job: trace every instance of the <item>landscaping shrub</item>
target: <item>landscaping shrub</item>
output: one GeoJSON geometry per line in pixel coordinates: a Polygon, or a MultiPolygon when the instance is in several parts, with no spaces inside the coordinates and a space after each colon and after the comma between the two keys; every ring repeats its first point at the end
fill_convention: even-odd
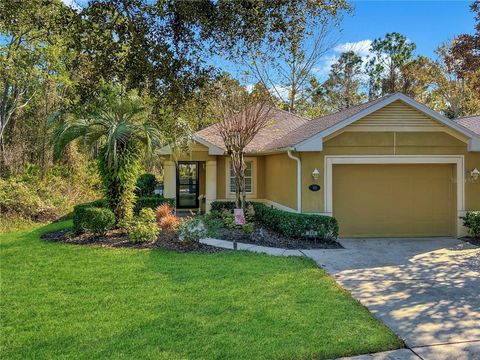
{"type": "Polygon", "coordinates": [[[326,216],[293,213],[269,207],[260,203],[254,203],[255,213],[256,220],[261,222],[278,232],[286,236],[294,238],[305,238],[329,240],[335,240],[338,235],[338,224],[335,218],[326,216]]]}
{"type": "Polygon", "coordinates": [[[121,225],[125,230],[129,239],[134,243],[143,242],[155,241],[159,233],[159,229],[157,225],[156,220],[155,214],[153,210],[149,208],[145,208],[140,210],[139,215],[133,217],[122,221],[121,225]]]}
{"type": "Polygon", "coordinates": [[[225,209],[221,212],[221,218],[225,227],[229,229],[232,229],[236,227],[234,214],[229,210],[225,209]]]}
{"type": "Polygon", "coordinates": [[[173,209],[175,206],[175,199],[165,198],[164,197],[159,195],[154,195],[156,196],[141,197],[137,198],[134,208],[134,214],[138,214],[141,209],[144,208],[148,208],[155,209],[159,207],[161,205],[165,203],[169,204],[173,209]]]}
{"type": "MultiPolygon", "coordinates": [[[[225,210],[234,211],[232,210],[236,207],[234,202],[232,201],[215,201],[211,203],[211,211],[215,211],[219,213],[221,213],[225,210]]],[[[248,206],[252,204],[253,203],[247,202],[247,204],[246,206],[248,210],[248,206]]]]}
{"type": "Polygon", "coordinates": [[[193,217],[185,219],[181,224],[179,231],[179,240],[187,242],[199,242],[199,240],[207,236],[207,230],[204,223],[202,219],[198,217],[193,217]]]}
{"type": "Polygon", "coordinates": [[[242,230],[245,234],[249,235],[253,233],[254,231],[254,227],[252,223],[247,223],[243,225],[242,226],[242,230]]]}
{"type": "Polygon", "coordinates": [[[173,213],[173,209],[168,203],[164,203],[156,208],[155,211],[158,222],[159,221],[163,218],[169,215],[172,215],[173,213]]]}
{"type": "Polygon", "coordinates": [[[106,208],[94,207],[86,207],[77,212],[74,218],[75,228],[78,232],[88,230],[96,234],[103,234],[107,231],[114,228],[115,224],[115,217],[112,211],[106,208]]]}
{"type": "Polygon", "coordinates": [[[155,189],[157,182],[155,175],[149,173],[145,173],[145,174],[140,175],[137,180],[135,193],[138,197],[147,196],[151,196],[153,193],[155,189]]]}
{"type": "Polygon", "coordinates": [[[480,238],[480,211],[475,211],[471,212],[467,212],[465,216],[461,218],[463,221],[463,226],[465,226],[468,230],[470,235],[474,238],[480,238]]]}
{"type": "Polygon", "coordinates": [[[210,213],[203,215],[202,218],[207,231],[207,236],[210,237],[214,238],[218,237],[220,229],[224,226],[223,221],[220,216],[218,212],[210,212],[210,213]]]}
{"type": "Polygon", "coordinates": [[[179,227],[181,222],[179,217],[176,216],[170,213],[160,219],[158,223],[161,229],[164,230],[177,230],[179,227]]]}

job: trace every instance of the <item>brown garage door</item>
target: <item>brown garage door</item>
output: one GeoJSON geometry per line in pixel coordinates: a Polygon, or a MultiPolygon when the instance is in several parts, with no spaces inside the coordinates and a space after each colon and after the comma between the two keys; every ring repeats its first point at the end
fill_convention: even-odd
{"type": "Polygon", "coordinates": [[[455,178],[454,165],[448,164],[420,164],[378,165],[333,165],[333,214],[339,221],[340,233],[341,237],[411,237],[434,236],[453,236],[455,232],[455,178]]]}

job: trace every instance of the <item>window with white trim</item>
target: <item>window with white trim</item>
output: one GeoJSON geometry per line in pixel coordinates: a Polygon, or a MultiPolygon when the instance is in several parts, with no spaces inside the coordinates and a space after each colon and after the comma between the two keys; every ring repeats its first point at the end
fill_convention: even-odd
{"type": "MultiPolygon", "coordinates": [[[[246,166],[245,173],[245,185],[246,193],[252,193],[253,191],[253,161],[245,161],[246,166]]],[[[236,189],[235,184],[235,175],[233,167],[230,162],[230,192],[234,194],[236,189]]]]}

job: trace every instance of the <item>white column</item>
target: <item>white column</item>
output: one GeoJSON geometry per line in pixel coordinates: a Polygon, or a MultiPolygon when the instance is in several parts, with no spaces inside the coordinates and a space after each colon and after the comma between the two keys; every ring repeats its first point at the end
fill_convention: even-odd
{"type": "Polygon", "coordinates": [[[174,162],[172,161],[165,161],[164,164],[164,197],[167,198],[171,198],[175,199],[176,197],[176,166],[174,162]]]}
{"type": "Polygon", "coordinates": [[[206,201],[205,208],[205,212],[209,212],[211,208],[211,203],[216,200],[217,192],[217,164],[216,160],[214,161],[206,161],[206,172],[205,177],[206,181],[205,192],[206,201]]]}

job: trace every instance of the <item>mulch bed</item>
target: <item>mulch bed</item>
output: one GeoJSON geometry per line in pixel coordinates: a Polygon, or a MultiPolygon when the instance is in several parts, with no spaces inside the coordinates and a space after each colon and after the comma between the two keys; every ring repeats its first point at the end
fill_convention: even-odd
{"type": "Polygon", "coordinates": [[[480,246],[480,238],[464,237],[460,239],[464,241],[465,241],[477,246],[480,246]]]}
{"type": "Polygon", "coordinates": [[[110,231],[104,236],[95,235],[91,233],[76,234],[71,231],[63,230],[44,234],[41,238],[47,241],[89,246],[97,246],[115,248],[126,248],[149,249],[157,248],[182,252],[216,253],[229,250],[200,243],[189,243],[179,241],[177,236],[172,232],[166,231],[162,231],[155,242],[135,243],[130,242],[125,234],[118,230],[114,230],[110,231]]]}
{"type": "Polygon", "coordinates": [[[343,248],[337,241],[319,241],[311,240],[293,239],[282,235],[270,229],[259,223],[254,223],[254,232],[251,234],[246,234],[240,229],[234,229],[220,228],[218,238],[233,241],[269,247],[274,247],[290,249],[339,249],[343,248]]]}

